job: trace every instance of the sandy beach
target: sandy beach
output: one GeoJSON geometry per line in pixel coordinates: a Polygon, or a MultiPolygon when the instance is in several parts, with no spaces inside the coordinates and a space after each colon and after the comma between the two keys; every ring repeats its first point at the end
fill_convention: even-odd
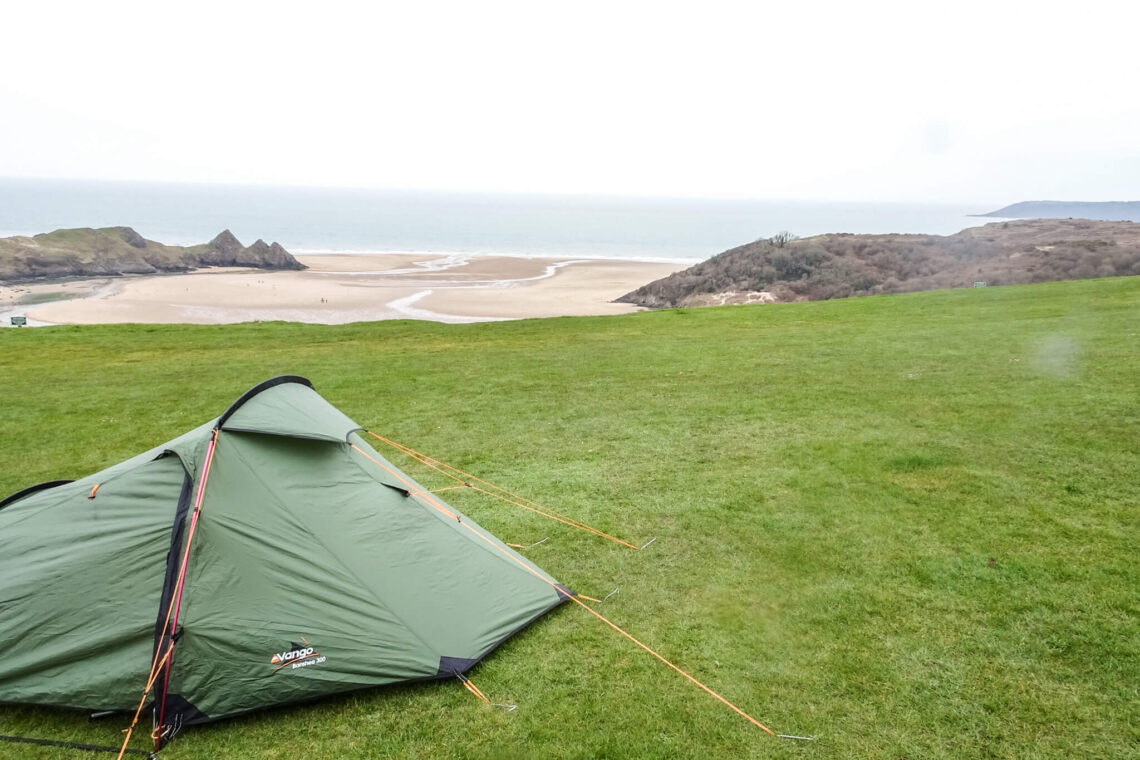
{"type": "Polygon", "coordinates": [[[433,256],[429,254],[309,254],[296,257],[310,269],[302,271],[274,271],[216,268],[185,274],[92,279],[60,283],[39,283],[0,287],[0,317],[7,326],[11,314],[27,315],[29,324],[172,323],[215,324],[279,320],[329,324],[392,319],[415,319],[455,323],[561,316],[622,314],[640,310],[635,306],[610,302],[630,290],[683,268],[688,264],[588,259],[523,258],[500,256],[433,256]]]}

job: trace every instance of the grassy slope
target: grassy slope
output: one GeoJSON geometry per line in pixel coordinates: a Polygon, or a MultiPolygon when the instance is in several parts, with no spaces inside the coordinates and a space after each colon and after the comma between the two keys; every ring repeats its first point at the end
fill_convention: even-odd
{"type": "MultiPolygon", "coordinates": [[[[505,540],[527,543],[550,536],[528,555],[569,585],[593,596],[621,587],[602,611],[779,732],[819,737],[813,744],[769,738],[577,609],[565,606],[509,642],[473,671],[473,679],[493,700],[519,703],[516,713],[488,709],[451,682],[382,689],[186,731],[163,758],[738,757],[1124,757],[1140,748],[1135,712],[1140,680],[1140,484],[1136,478],[1140,438],[1140,277],[798,304],[461,326],[390,322],[347,326],[107,327],[0,331],[5,399],[0,409],[0,492],[97,470],[215,416],[249,385],[274,374],[302,373],[347,414],[378,431],[634,541],[660,536],[645,553],[633,552],[496,502],[452,499],[505,540]]],[[[70,713],[2,707],[0,732],[113,743],[120,721],[92,725],[70,713]]],[[[73,753],[0,745],[0,757],[67,758],[73,753]]]]}

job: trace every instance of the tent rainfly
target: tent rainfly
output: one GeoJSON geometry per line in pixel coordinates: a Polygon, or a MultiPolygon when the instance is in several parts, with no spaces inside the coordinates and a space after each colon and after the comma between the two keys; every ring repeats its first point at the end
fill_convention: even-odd
{"type": "Polygon", "coordinates": [[[303,377],[285,376],[265,381],[244,394],[218,418],[138,456],[78,481],[57,481],[28,488],[0,502],[0,702],[60,706],[96,711],[153,713],[158,745],[182,728],[255,710],[388,683],[460,677],[506,639],[573,595],[554,578],[419,485],[373,449],[360,434],[363,429],[323,399],[303,377]],[[149,692],[138,711],[140,690],[146,684],[149,692]]]}

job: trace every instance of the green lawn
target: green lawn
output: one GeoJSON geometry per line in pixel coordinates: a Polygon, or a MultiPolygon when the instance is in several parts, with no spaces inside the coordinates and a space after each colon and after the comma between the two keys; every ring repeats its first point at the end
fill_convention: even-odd
{"type": "MultiPolygon", "coordinates": [[[[168,760],[228,758],[862,758],[1109,758],[1140,754],[1140,277],[810,303],[456,326],[394,321],[335,327],[294,325],[70,327],[0,331],[0,496],[37,482],[89,474],[217,416],[246,388],[274,374],[304,374],[325,397],[363,425],[638,544],[659,538],[639,553],[481,496],[459,492],[451,501],[508,542],[551,540],[525,553],[565,584],[595,597],[621,587],[599,610],[779,733],[817,737],[807,742],[769,737],[573,605],[565,605],[505,644],[470,674],[493,701],[519,704],[514,713],[485,706],[452,682],[380,689],[187,730],[161,755],[168,760]]],[[[0,707],[0,732],[113,744],[124,724],[52,710],[0,707]]],[[[78,753],[0,744],[0,757],[75,758],[78,753]]],[[[406,469],[434,486],[447,484],[410,462],[406,469]]]]}

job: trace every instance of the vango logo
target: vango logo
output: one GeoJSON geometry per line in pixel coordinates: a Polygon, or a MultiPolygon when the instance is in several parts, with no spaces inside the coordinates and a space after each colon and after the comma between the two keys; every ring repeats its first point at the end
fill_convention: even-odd
{"type": "Polygon", "coordinates": [[[302,637],[302,643],[292,642],[286,651],[274,653],[270,660],[271,665],[276,666],[273,671],[275,673],[289,667],[293,670],[322,664],[327,659],[315,651],[314,647],[310,645],[308,641],[302,637]]]}
{"type": "Polygon", "coordinates": [[[271,660],[271,664],[277,664],[286,663],[305,658],[315,654],[313,647],[303,647],[305,648],[293,649],[286,652],[274,654],[271,660]]]}

